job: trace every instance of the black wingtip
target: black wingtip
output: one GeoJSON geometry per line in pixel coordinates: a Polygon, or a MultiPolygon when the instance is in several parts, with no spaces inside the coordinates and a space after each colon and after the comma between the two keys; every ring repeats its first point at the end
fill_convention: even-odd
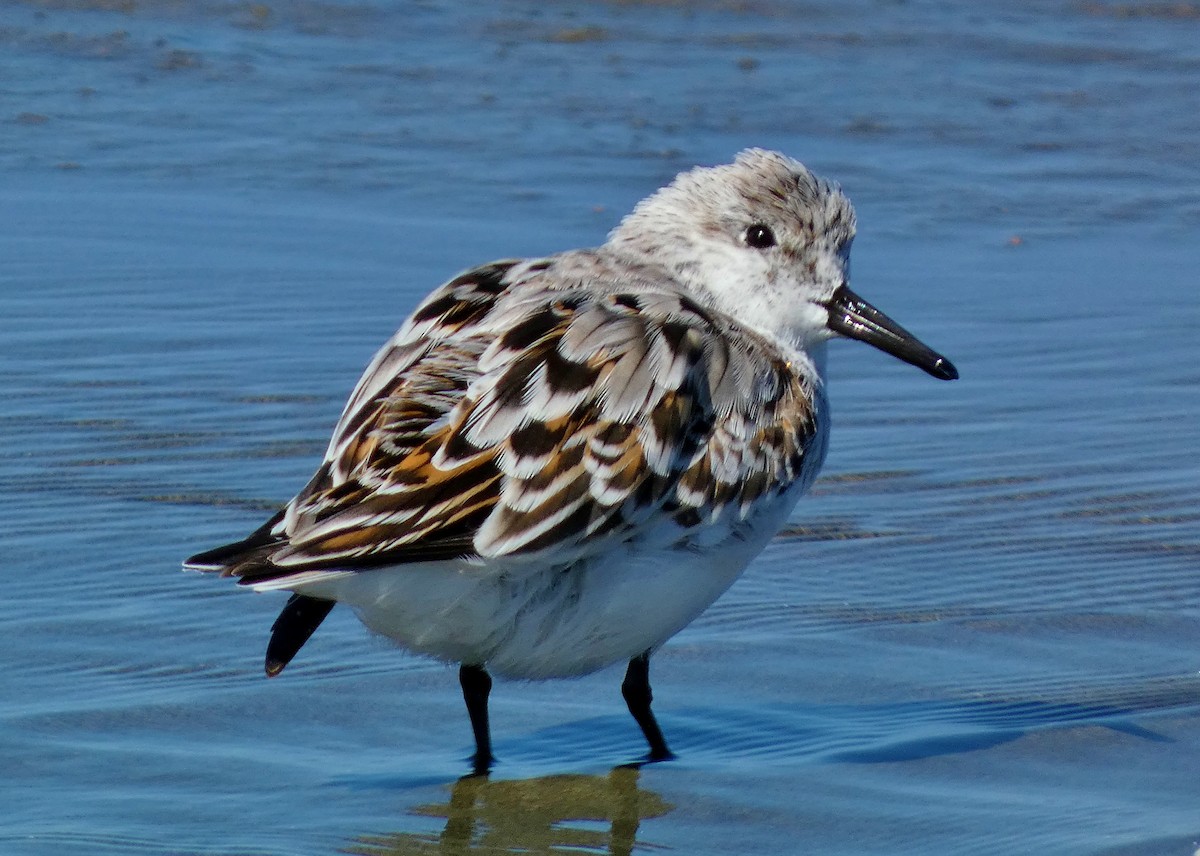
{"type": "Polygon", "coordinates": [[[240,553],[231,549],[241,544],[231,544],[196,554],[190,557],[183,562],[182,566],[185,571],[212,572],[222,571],[229,566],[230,560],[240,553]]]}
{"type": "Polygon", "coordinates": [[[196,554],[184,561],[183,566],[185,570],[208,572],[224,571],[281,542],[282,538],[273,532],[275,528],[283,519],[286,510],[281,509],[264,524],[245,538],[239,541],[219,546],[196,554]]]}

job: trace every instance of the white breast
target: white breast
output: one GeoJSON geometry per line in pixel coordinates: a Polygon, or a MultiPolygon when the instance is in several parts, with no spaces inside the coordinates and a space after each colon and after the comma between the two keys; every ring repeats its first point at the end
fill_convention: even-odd
{"type": "Polygon", "coordinates": [[[802,490],[796,488],[758,507],[750,520],[699,528],[704,542],[675,538],[657,545],[646,539],[568,566],[518,558],[481,567],[465,562],[409,565],[365,571],[296,587],[305,594],[335,599],[352,607],[367,627],[411,650],[452,662],[484,665],[496,675],[527,679],[583,675],[656,648],[696,618],[729,587],[784,522],[802,490]]]}

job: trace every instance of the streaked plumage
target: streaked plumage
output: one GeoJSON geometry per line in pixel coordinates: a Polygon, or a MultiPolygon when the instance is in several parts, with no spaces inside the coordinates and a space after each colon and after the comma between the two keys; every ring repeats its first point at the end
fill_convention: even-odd
{"type": "Polygon", "coordinates": [[[864,339],[944,379],[955,377],[953,367],[845,288],[854,214],[842,193],[783,155],[750,149],[729,166],[691,171],[640,204],[602,246],[539,259],[499,261],[464,272],[429,295],[377,355],[349,399],[317,474],[279,514],[244,541],[192,557],[187,566],[235,576],[258,589],[296,592],[274,627],[267,672],[278,673],[337,601],[350,604],[369,627],[413,650],[461,664],[481,762],[486,766],[486,688],[482,689],[483,737],[469,684],[489,671],[525,679],[583,674],[621,660],[633,660],[625,694],[656,755],[666,755],[666,744],[649,732],[649,683],[641,716],[634,701],[648,655],[716,599],[776,532],[823,462],[829,425],[821,375],[825,341],[836,332],[864,339]]]}

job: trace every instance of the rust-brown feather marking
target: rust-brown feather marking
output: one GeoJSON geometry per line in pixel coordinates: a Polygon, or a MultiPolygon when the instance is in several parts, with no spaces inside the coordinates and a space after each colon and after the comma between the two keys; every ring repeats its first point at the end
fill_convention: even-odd
{"type": "Polygon", "coordinates": [[[429,297],[375,360],[350,399],[319,474],[290,505],[278,532],[282,542],[247,577],[248,583],[317,568],[356,568],[467,556],[525,555],[552,548],[567,561],[661,523],[663,513],[682,531],[710,523],[730,511],[744,518],[759,499],[788,487],[814,434],[813,414],[805,390],[773,344],[744,329],[730,337],[733,322],[676,293],[540,290],[537,277],[554,275],[553,265],[505,263],[463,274],[429,297]]]}

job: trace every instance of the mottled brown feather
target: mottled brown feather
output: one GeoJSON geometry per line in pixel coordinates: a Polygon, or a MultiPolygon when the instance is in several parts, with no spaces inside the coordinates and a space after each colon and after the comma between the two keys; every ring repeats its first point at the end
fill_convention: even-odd
{"type": "Polygon", "coordinates": [[[553,289],[544,283],[570,281],[557,267],[569,256],[523,264],[497,263],[457,277],[430,296],[376,358],[351,397],[319,472],[290,505],[252,561],[230,569],[250,583],[320,568],[355,569],[468,556],[523,555],[554,548],[568,561],[615,539],[629,538],[665,510],[682,533],[725,513],[744,514],[746,505],[790,485],[815,432],[811,396],[772,343],[680,293],[608,291],[593,281],[586,290],[553,289]]]}

